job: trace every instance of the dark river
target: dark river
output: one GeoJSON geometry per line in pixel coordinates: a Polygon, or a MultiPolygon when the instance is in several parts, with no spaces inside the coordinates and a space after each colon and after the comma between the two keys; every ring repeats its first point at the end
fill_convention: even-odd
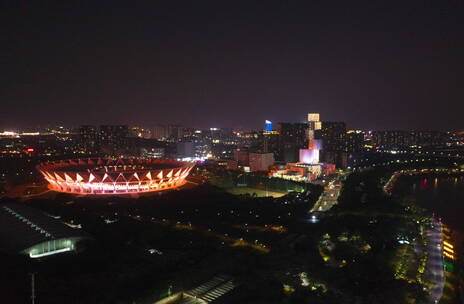
{"type": "Polygon", "coordinates": [[[437,214],[452,228],[464,232],[464,176],[453,177],[405,177],[399,180],[395,188],[395,194],[403,196],[411,196],[415,197],[419,205],[437,214]]]}

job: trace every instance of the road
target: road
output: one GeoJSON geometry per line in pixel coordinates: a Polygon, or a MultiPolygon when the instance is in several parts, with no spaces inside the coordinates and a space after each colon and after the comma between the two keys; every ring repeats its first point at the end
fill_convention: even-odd
{"type": "Polygon", "coordinates": [[[324,212],[330,210],[332,206],[338,203],[338,198],[340,194],[342,181],[346,174],[337,174],[326,182],[323,193],[321,195],[318,200],[310,211],[311,212],[324,212]]]}
{"type": "Polygon", "coordinates": [[[429,244],[427,248],[428,253],[427,270],[426,277],[430,282],[434,284],[434,287],[430,289],[431,294],[431,298],[430,303],[438,303],[442,295],[445,282],[444,266],[443,263],[444,260],[442,252],[442,223],[435,219],[432,219],[432,223],[433,227],[429,230],[426,231],[429,240],[429,244]]]}

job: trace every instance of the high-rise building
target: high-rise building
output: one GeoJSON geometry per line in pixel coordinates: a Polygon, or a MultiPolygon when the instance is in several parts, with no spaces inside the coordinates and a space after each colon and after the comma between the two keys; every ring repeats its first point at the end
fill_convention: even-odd
{"type": "Polygon", "coordinates": [[[166,126],[164,125],[157,125],[153,127],[152,132],[152,138],[159,140],[164,140],[168,138],[169,136],[168,130],[166,126]]]}
{"type": "Polygon", "coordinates": [[[362,151],[364,147],[364,140],[365,134],[363,131],[359,130],[350,130],[346,132],[345,145],[345,151],[349,153],[358,152],[362,151]]]}
{"type": "Polygon", "coordinates": [[[176,141],[182,139],[184,135],[184,129],[182,126],[178,125],[165,125],[159,124],[155,126],[154,126],[151,133],[152,133],[152,138],[159,140],[165,140],[176,141]]]}
{"type": "Polygon", "coordinates": [[[278,131],[274,131],[272,122],[266,119],[265,123],[265,127],[263,131],[260,135],[260,147],[259,152],[264,153],[266,153],[273,152],[277,158],[281,158],[278,156],[279,152],[278,146],[279,138],[279,133],[278,131]]]}
{"type": "Polygon", "coordinates": [[[310,141],[315,139],[315,133],[316,131],[321,129],[321,125],[320,116],[318,113],[309,113],[308,116],[308,140],[310,141]]]}
{"type": "Polygon", "coordinates": [[[316,133],[316,138],[322,140],[323,144],[323,150],[328,152],[341,151],[345,151],[346,124],[343,122],[339,122],[323,121],[321,124],[321,128],[316,133]]]}
{"type": "Polygon", "coordinates": [[[299,154],[299,161],[306,164],[315,164],[319,163],[320,153],[322,146],[322,142],[320,139],[316,139],[316,134],[321,128],[320,115],[317,113],[308,113],[308,128],[307,132],[308,140],[308,145],[307,149],[300,149],[299,154]]]}
{"type": "Polygon", "coordinates": [[[441,146],[451,142],[451,133],[438,131],[419,131],[415,130],[411,131],[394,130],[392,131],[374,131],[372,134],[372,141],[375,146],[380,149],[393,149],[412,148],[420,146],[422,147],[441,146]]]}
{"type": "Polygon", "coordinates": [[[271,121],[267,120],[265,120],[265,126],[264,131],[267,132],[272,132],[273,130],[273,126],[271,121]]]}
{"type": "Polygon", "coordinates": [[[88,153],[94,152],[98,151],[99,147],[98,134],[98,129],[96,126],[88,125],[84,125],[79,128],[79,138],[80,146],[88,153]]]}
{"type": "Polygon", "coordinates": [[[364,133],[360,131],[347,131],[345,122],[339,122],[323,121],[321,124],[321,129],[316,133],[316,137],[322,140],[321,160],[325,163],[332,163],[341,168],[346,168],[346,160],[349,153],[360,151],[362,150],[364,143],[364,133]]]}
{"type": "Polygon", "coordinates": [[[242,150],[260,151],[259,150],[261,146],[262,148],[262,132],[252,131],[248,132],[240,132],[237,136],[238,148],[242,150]]]}
{"type": "Polygon", "coordinates": [[[308,124],[304,123],[278,123],[276,130],[279,135],[278,147],[276,155],[277,156],[277,160],[285,162],[297,162],[299,158],[299,149],[305,149],[308,145],[308,124]]]}
{"type": "Polygon", "coordinates": [[[100,140],[101,146],[105,153],[114,154],[127,149],[127,141],[129,130],[127,125],[101,125],[100,128],[100,140]]]}
{"type": "Polygon", "coordinates": [[[168,132],[168,137],[172,140],[176,141],[182,139],[184,134],[183,129],[183,127],[179,125],[169,125],[167,126],[168,132]]]}
{"type": "Polygon", "coordinates": [[[279,153],[279,138],[280,134],[276,131],[273,131],[269,132],[263,132],[263,143],[262,147],[261,152],[266,153],[272,152],[274,153],[276,158],[280,160],[279,153]]]}

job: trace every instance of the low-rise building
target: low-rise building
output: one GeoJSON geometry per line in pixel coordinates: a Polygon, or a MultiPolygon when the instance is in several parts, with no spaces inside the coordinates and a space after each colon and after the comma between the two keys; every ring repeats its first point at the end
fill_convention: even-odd
{"type": "Polygon", "coordinates": [[[77,243],[90,237],[78,229],[71,228],[62,223],[57,219],[37,209],[31,208],[23,205],[10,203],[0,205],[0,250],[9,254],[22,254],[27,255],[32,258],[39,258],[64,252],[75,251],[77,243]]]}
{"type": "Polygon", "coordinates": [[[269,167],[273,165],[274,163],[274,154],[272,153],[250,153],[249,156],[249,161],[250,171],[253,172],[265,171],[269,171],[269,167]]]}

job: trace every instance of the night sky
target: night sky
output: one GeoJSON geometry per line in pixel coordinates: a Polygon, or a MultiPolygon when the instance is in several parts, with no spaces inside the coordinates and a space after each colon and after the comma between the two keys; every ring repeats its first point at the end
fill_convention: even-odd
{"type": "Polygon", "coordinates": [[[464,5],[462,0],[402,1],[187,1],[17,1],[8,1],[0,7],[0,55],[1,69],[0,102],[0,128],[54,124],[71,125],[121,123],[151,126],[160,123],[180,123],[186,126],[203,127],[261,127],[265,119],[275,121],[303,121],[307,112],[321,112],[322,120],[345,121],[349,128],[378,129],[464,129],[464,5]]]}

